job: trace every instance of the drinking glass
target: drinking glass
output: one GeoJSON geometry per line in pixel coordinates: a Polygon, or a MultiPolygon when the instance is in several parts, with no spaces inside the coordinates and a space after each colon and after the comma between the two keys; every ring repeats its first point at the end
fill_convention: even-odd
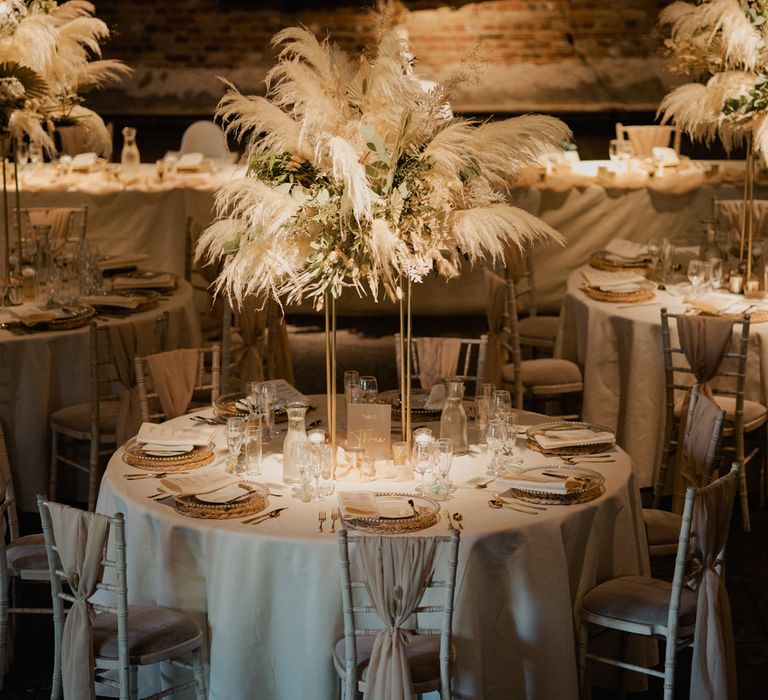
{"type": "Polygon", "coordinates": [[[489,397],[487,398],[490,400],[496,390],[496,385],[492,383],[482,383],[481,388],[480,395],[489,397]]]}
{"type": "Polygon", "coordinates": [[[397,467],[400,466],[405,466],[408,460],[408,443],[403,441],[393,442],[391,446],[392,452],[393,466],[397,467]]]}
{"type": "Polygon", "coordinates": [[[323,444],[318,451],[318,457],[320,465],[320,471],[323,482],[320,488],[322,496],[328,496],[332,494],[334,489],[332,467],[332,446],[329,444],[323,444]]]}
{"type": "Polygon", "coordinates": [[[312,494],[312,501],[318,501],[322,499],[320,482],[323,472],[323,465],[321,457],[321,452],[325,446],[324,438],[325,434],[323,430],[323,437],[322,441],[312,441],[310,436],[310,467],[311,473],[314,479],[314,488],[312,494]]]}
{"type": "Polygon", "coordinates": [[[417,429],[413,431],[413,436],[414,442],[425,442],[429,443],[433,440],[432,431],[430,428],[423,427],[417,429]]]}
{"type": "Polygon", "coordinates": [[[510,392],[505,390],[496,390],[491,399],[491,404],[490,413],[492,418],[497,419],[503,419],[512,411],[512,404],[510,392]]]}
{"type": "Polygon", "coordinates": [[[365,456],[360,459],[359,465],[359,469],[362,481],[366,482],[374,480],[376,475],[375,462],[374,458],[369,456],[365,456]]]}
{"type": "Polygon", "coordinates": [[[239,462],[239,458],[245,436],[245,425],[243,419],[238,417],[231,417],[227,419],[226,428],[226,438],[230,459],[227,466],[227,471],[231,473],[238,473],[241,471],[239,462]]]}
{"type": "Polygon", "coordinates": [[[378,395],[378,386],[376,377],[372,376],[364,376],[360,378],[359,389],[359,401],[362,403],[373,403],[378,395]]]}
{"type": "Polygon", "coordinates": [[[675,247],[673,243],[667,239],[663,239],[660,250],[661,280],[663,282],[669,281],[672,271],[673,263],[673,259],[675,251],[675,247]]]}
{"type": "Polygon", "coordinates": [[[694,259],[689,262],[687,270],[687,276],[692,286],[692,295],[696,295],[699,291],[700,286],[704,276],[704,270],[705,266],[704,261],[694,259]]]}
{"type": "Polygon", "coordinates": [[[710,268],[709,274],[711,287],[715,290],[719,290],[722,286],[723,270],[723,265],[722,260],[714,260],[714,259],[709,262],[710,268]]]}
{"type": "Polygon", "coordinates": [[[256,479],[262,475],[262,431],[261,422],[259,418],[251,418],[245,421],[245,471],[248,476],[256,479]]]}
{"type": "Polygon", "coordinates": [[[29,161],[35,166],[42,162],[43,158],[43,151],[41,142],[36,140],[31,140],[28,149],[28,153],[29,161]]]}
{"type": "Polygon", "coordinates": [[[273,381],[266,381],[261,383],[260,389],[262,397],[266,400],[266,404],[262,403],[262,411],[264,411],[264,419],[265,435],[267,439],[271,439],[276,436],[275,427],[275,410],[278,398],[277,390],[273,381]]]}
{"type": "Polygon", "coordinates": [[[28,163],[29,159],[29,148],[27,143],[23,140],[17,140],[16,144],[15,153],[16,164],[17,163],[20,170],[28,163]]]}
{"type": "Polygon", "coordinates": [[[309,442],[297,442],[291,448],[291,457],[300,478],[300,483],[297,488],[298,492],[298,498],[303,502],[308,502],[312,500],[312,496],[311,489],[308,478],[308,472],[310,467],[311,457],[311,447],[309,442]]]}
{"type": "Polygon", "coordinates": [[[434,454],[431,441],[420,441],[414,443],[411,460],[414,471],[421,476],[421,484],[418,490],[421,493],[425,493],[425,474],[432,468],[434,454]]]}
{"type": "Polygon", "coordinates": [[[360,380],[359,372],[355,370],[346,370],[344,373],[344,388],[346,404],[355,403],[359,400],[360,380]]]}
{"type": "Polygon", "coordinates": [[[506,439],[506,423],[502,420],[491,420],[489,423],[486,438],[489,453],[491,454],[491,459],[489,462],[487,472],[489,475],[498,476],[499,463],[498,454],[506,439]]]}
{"type": "Polygon", "coordinates": [[[365,448],[352,446],[346,448],[346,459],[350,469],[359,469],[361,460],[365,455],[365,448]]]}
{"type": "Polygon", "coordinates": [[[478,434],[478,444],[485,444],[485,435],[487,430],[488,424],[490,405],[490,397],[484,395],[475,397],[475,418],[478,434]]]}

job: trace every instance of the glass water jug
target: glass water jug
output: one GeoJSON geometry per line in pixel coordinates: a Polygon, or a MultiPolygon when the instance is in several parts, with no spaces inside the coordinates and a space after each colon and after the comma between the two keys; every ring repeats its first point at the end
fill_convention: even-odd
{"type": "Polygon", "coordinates": [[[286,405],[286,409],[288,417],[288,430],[283,445],[283,482],[293,484],[301,483],[301,477],[293,462],[292,455],[292,449],[295,444],[308,441],[305,423],[305,415],[308,408],[308,404],[301,402],[291,402],[286,405]]]}
{"type": "Polygon", "coordinates": [[[136,129],[132,127],[125,127],[122,131],[124,139],[124,144],[121,153],[121,170],[124,175],[129,176],[134,176],[138,175],[140,163],[140,154],[136,142],[136,129]]]}
{"type": "Polygon", "coordinates": [[[441,414],[440,433],[440,438],[450,438],[453,442],[453,455],[463,455],[467,453],[468,449],[467,424],[467,416],[462,401],[465,387],[462,379],[458,377],[451,377],[443,380],[446,393],[445,405],[441,414]]]}

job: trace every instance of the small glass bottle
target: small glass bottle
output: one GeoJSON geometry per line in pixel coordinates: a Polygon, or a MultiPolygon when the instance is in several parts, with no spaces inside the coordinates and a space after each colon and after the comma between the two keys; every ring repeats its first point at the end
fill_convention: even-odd
{"type": "Polygon", "coordinates": [[[441,415],[440,438],[450,438],[453,442],[453,455],[465,455],[468,450],[467,425],[467,416],[462,402],[464,391],[464,381],[457,377],[443,379],[446,391],[446,399],[444,408],[441,415]]]}
{"type": "Polygon", "coordinates": [[[283,481],[286,483],[297,484],[301,483],[301,476],[293,462],[292,455],[292,449],[295,444],[308,442],[308,438],[305,423],[305,415],[308,408],[307,404],[303,402],[291,402],[286,405],[286,410],[288,417],[288,430],[283,445],[283,481]]]}
{"type": "Polygon", "coordinates": [[[125,127],[122,131],[124,139],[124,144],[121,153],[121,169],[123,174],[127,176],[137,176],[140,164],[140,155],[136,141],[136,129],[132,127],[125,127]]]}

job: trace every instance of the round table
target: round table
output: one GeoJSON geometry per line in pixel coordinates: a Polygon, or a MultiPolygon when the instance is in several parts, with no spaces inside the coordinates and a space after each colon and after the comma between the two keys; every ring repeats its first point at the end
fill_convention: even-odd
{"type": "MultiPolygon", "coordinates": [[[[664,377],[660,309],[666,307],[670,313],[683,313],[687,307],[683,302],[683,291],[670,285],[669,290],[657,291],[654,301],[635,305],[602,302],[589,298],[582,290],[581,271],[590,269],[585,265],[570,276],[562,308],[556,355],[574,361],[582,367],[584,380],[582,416],[585,420],[605,425],[616,432],[618,444],[632,457],[641,487],[653,486],[655,470],[661,456],[665,416],[665,381],[664,377]]],[[[768,378],[768,322],[751,325],[747,366],[746,399],[765,404],[768,378]]],[[[672,342],[677,343],[676,328],[671,323],[672,342]]]]}
{"type": "MultiPolygon", "coordinates": [[[[301,503],[281,482],[280,434],[268,447],[261,481],[283,496],[270,498],[269,507],[287,506],[281,516],[258,525],[244,525],[238,520],[199,520],[179,515],[169,503],[149,499],[159,483],[154,479],[126,480],[125,473],[137,473],[116,453],[107,466],[96,510],[109,514],[124,512],[126,521],[129,600],[173,607],[196,615],[208,633],[210,699],[261,698],[265,699],[336,698],[339,684],[332,663],[332,646],[343,634],[337,537],[327,531],[318,533],[318,510],[329,512],[336,504],[335,494],[319,503],[301,503]]],[[[455,600],[454,635],[457,657],[453,686],[455,698],[577,698],[575,611],[582,594],[598,583],[617,575],[648,574],[647,550],[638,489],[629,458],[620,450],[615,451],[615,462],[596,467],[606,475],[605,492],[594,501],[579,505],[549,507],[537,515],[488,508],[488,498],[501,489],[477,489],[466,481],[485,472],[488,457],[474,446],[469,455],[454,459],[451,477],[457,488],[443,509],[464,514],[455,600]]],[[[337,482],[337,488],[411,492],[417,483],[377,480],[367,484],[337,482]]],[[[217,427],[215,441],[221,457],[204,469],[219,473],[224,467],[224,430],[217,427]]],[[[521,448],[525,466],[560,462],[521,448]]],[[[446,534],[448,521],[444,518],[421,535],[446,534]]],[[[151,688],[160,683],[156,673],[146,669],[143,682],[151,688]]],[[[185,415],[172,424],[191,428],[195,422],[185,415]]],[[[323,413],[309,413],[308,421],[323,413]]]]}
{"type": "MultiPolygon", "coordinates": [[[[50,440],[48,426],[50,415],[61,407],[89,401],[89,328],[85,326],[78,329],[35,333],[17,336],[6,330],[0,330],[0,414],[8,447],[19,507],[28,511],[36,511],[36,494],[46,492],[48,481],[50,440]]],[[[167,348],[196,347],[200,344],[200,331],[191,285],[180,279],[177,289],[171,294],[162,298],[155,309],[120,317],[100,316],[96,319],[100,324],[152,324],[157,316],[165,311],[169,313],[167,348]]],[[[0,309],[4,321],[7,310],[0,309]]]]}

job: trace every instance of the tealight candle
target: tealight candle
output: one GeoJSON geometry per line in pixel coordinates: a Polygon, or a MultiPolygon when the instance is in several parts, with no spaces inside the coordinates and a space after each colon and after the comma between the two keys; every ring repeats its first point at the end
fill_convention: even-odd
{"type": "Polygon", "coordinates": [[[736,294],[741,294],[743,286],[743,276],[738,273],[731,273],[729,280],[729,292],[736,294]]]}

